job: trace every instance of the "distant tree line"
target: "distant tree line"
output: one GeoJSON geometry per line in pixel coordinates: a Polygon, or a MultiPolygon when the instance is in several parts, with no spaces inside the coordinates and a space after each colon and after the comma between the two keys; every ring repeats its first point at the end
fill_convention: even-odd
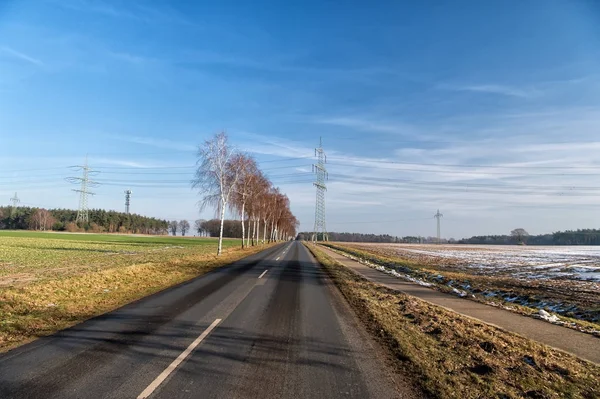
{"type": "Polygon", "coordinates": [[[529,245],[600,245],[600,229],[579,229],[575,231],[571,230],[557,232],[550,234],[533,235],[523,234],[519,235],[515,230],[509,235],[498,235],[476,236],[470,238],[458,240],[460,244],[477,244],[500,245],[512,245],[522,243],[529,245]]]}
{"type": "Polygon", "coordinates": [[[89,209],[89,223],[79,224],[75,223],[77,211],[65,209],[53,209],[47,210],[42,208],[24,207],[6,207],[0,207],[0,229],[12,229],[17,230],[21,229],[67,231],[75,232],[80,231],[117,233],[150,234],[158,235],[167,233],[168,221],[139,215],[99,209],[89,209]]]}
{"type": "MultiPolygon", "coordinates": [[[[448,239],[441,238],[441,243],[450,244],[475,244],[498,245],[515,245],[519,244],[536,245],[600,245],[600,229],[585,229],[561,231],[549,234],[534,235],[530,235],[522,228],[513,229],[508,235],[486,235],[456,240],[452,238],[448,239]]],[[[437,243],[437,237],[409,236],[399,237],[386,234],[379,235],[375,234],[336,232],[328,232],[329,241],[350,242],[381,243],[406,243],[421,244],[437,243]]],[[[311,240],[312,232],[302,232],[297,235],[297,239],[304,240],[311,240]]]]}
{"type": "MultiPolygon", "coordinates": [[[[197,220],[195,223],[195,227],[196,233],[200,236],[219,237],[221,221],[218,219],[212,219],[210,220],[197,220]]],[[[226,219],[223,223],[223,237],[230,238],[242,238],[242,228],[241,224],[239,220],[230,220],[226,219]]]]}
{"type": "Polygon", "coordinates": [[[190,223],[186,220],[182,220],[178,221],[174,220],[168,222],[168,229],[173,236],[177,236],[177,232],[181,232],[181,236],[185,236],[187,231],[188,232],[190,228],[190,223]]]}
{"type": "MultiPolygon", "coordinates": [[[[328,232],[329,241],[350,242],[383,243],[433,243],[437,242],[437,238],[433,237],[429,237],[407,236],[403,237],[393,236],[386,234],[377,235],[377,234],[354,233],[342,232],[328,232]]],[[[298,234],[297,239],[304,240],[311,240],[313,232],[302,232],[298,234]]],[[[451,238],[450,240],[442,239],[441,243],[452,243],[457,242],[451,238]]]]}

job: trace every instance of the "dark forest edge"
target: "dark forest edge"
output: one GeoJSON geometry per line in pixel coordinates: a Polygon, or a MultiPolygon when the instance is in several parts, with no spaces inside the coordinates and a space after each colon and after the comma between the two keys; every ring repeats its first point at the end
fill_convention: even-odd
{"type": "MultiPolygon", "coordinates": [[[[182,222],[186,223],[190,229],[188,222],[184,220],[178,222],[165,220],[133,214],[127,214],[122,212],[93,209],[89,210],[89,223],[79,225],[75,223],[77,211],[65,209],[53,209],[47,210],[42,208],[26,207],[0,207],[0,230],[27,230],[50,231],[85,232],[96,233],[112,233],[162,235],[166,235],[173,232],[173,225],[176,225],[175,233],[181,233],[181,226],[182,222]]],[[[220,220],[216,219],[206,220],[196,220],[193,229],[193,234],[203,237],[219,237],[220,220]]],[[[223,229],[223,236],[227,238],[242,238],[242,230],[240,221],[225,219],[223,229]]]]}
{"type": "MultiPolygon", "coordinates": [[[[600,245],[600,229],[579,229],[575,231],[570,230],[538,235],[529,235],[521,237],[513,235],[491,235],[475,236],[468,238],[458,240],[452,239],[440,239],[441,243],[446,244],[474,244],[497,245],[517,245],[521,244],[532,245],[600,245]]],[[[437,239],[433,237],[406,236],[402,237],[387,235],[388,234],[379,235],[373,234],[328,232],[329,241],[350,242],[383,243],[408,243],[419,244],[436,243],[437,239]]],[[[298,239],[305,240],[311,240],[312,232],[303,232],[298,234],[298,239]]]]}
{"type": "Polygon", "coordinates": [[[127,214],[122,212],[93,209],[89,209],[89,223],[79,224],[75,223],[77,211],[65,209],[53,209],[47,210],[42,208],[24,207],[0,207],[0,229],[23,230],[57,231],[106,233],[126,233],[159,235],[168,234],[168,221],[134,214],[127,214]]]}

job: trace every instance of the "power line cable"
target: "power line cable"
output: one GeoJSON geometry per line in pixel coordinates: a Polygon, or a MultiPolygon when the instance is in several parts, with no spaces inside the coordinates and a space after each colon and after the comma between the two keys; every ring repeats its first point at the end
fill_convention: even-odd
{"type": "Polygon", "coordinates": [[[347,157],[334,156],[329,159],[338,160],[342,160],[367,163],[397,164],[400,165],[427,166],[453,167],[462,168],[484,168],[525,169],[600,169],[600,165],[588,166],[536,166],[514,165],[465,164],[447,164],[427,163],[405,162],[389,160],[369,160],[347,157]]]}
{"type": "MultiPolygon", "coordinates": [[[[424,173],[447,174],[467,174],[471,175],[479,173],[487,175],[500,175],[505,176],[508,174],[514,172],[501,172],[479,171],[448,170],[419,169],[415,168],[375,166],[373,165],[357,165],[348,163],[330,162],[330,164],[335,166],[354,167],[361,169],[378,169],[395,170],[401,172],[407,171],[424,173]]],[[[524,176],[528,177],[533,176],[600,176],[600,173],[566,173],[562,172],[550,173],[540,173],[532,174],[528,172],[526,173],[514,176],[524,176]]]]}

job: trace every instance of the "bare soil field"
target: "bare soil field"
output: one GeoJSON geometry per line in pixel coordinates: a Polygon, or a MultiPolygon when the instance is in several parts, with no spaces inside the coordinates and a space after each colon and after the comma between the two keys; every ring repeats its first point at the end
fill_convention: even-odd
{"type": "Polygon", "coordinates": [[[383,271],[455,294],[527,314],[535,315],[553,322],[600,335],[600,247],[568,246],[537,247],[517,246],[448,245],[389,244],[355,243],[331,243],[332,247],[341,249],[362,260],[387,270],[383,271]]]}
{"type": "Polygon", "coordinates": [[[500,274],[518,278],[537,279],[553,279],[600,282],[600,247],[584,246],[538,246],[534,247],[520,246],[452,245],[371,244],[360,244],[362,248],[386,246],[387,250],[406,258],[413,259],[425,264],[432,263],[442,267],[447,267],[484,275],[496,275],[500,274]]]}

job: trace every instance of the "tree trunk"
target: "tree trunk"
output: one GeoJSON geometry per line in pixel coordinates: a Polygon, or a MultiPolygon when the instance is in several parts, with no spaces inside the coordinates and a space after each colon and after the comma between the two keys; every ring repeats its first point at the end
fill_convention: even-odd
{"type": "Polygon", "coordinates": [[[245,247],[244,238],[245,240],[245,222],[244,218],[245,210],[245,202],[242,203],[241,216],[242,234],[242,249],[246,248],[245,247]]]}
{"type": "Polygon", "coordinates": [[[259,245],[260,226],[260,219],[261,218],[257,217],[255,223],[256,223],[256,227],[255,236],[254,238],[256,242],[256,245],[259,245]]]}
{"type": "Polygon", "coordinates": [[[247,245],[248,246],[250,246],[251,244],[251,239],[250,237],[252,233],[252,245],[253,247],[254,245],[254,232],[256,228],[256,223],[255,219],[251,218],[249,218],[248,230],[247,245]],[[251,234],[250,230],[250,224],[254,225],[253,226],[253,230],[251,234]]]}
{"type": "Polygon", "coordinates": [[[221,255],[222,251],[223,230],[224,228],[225,208],[226,204],[222,202],[221,218],[220,229],[219,239],[218,246],[218,250],[217,255],[221,255]]]}
{"type": "Polygon", "coordinates": [[[266,239],[267,235],[267,225],[268,223],[266,219],[264,221],[264,227],[263,240],[263,244],[266,243],[267,237],[266,239]]]}

